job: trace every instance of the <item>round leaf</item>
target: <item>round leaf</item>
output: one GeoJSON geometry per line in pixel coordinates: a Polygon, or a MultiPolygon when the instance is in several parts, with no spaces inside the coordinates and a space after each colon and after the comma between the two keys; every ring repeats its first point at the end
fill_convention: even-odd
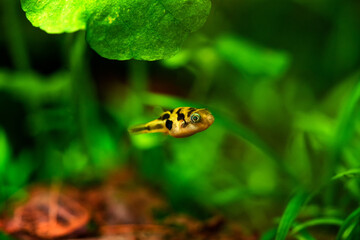
{"type": "Polygon", "coordinates": [[[62,0],[22,0],[22,7],[31,23],[49,33],[55,33],[72,32],[86,28],[86,38],[91,47],[102,56],[110,59],[123,60],[133,59],[144,60],[156,60],[171,57],[177,52],[188,34],[200,28],[205,22],[210,10],[211,4],[210,0],[97,0],[76,0],[72,1],[62,0]]]}

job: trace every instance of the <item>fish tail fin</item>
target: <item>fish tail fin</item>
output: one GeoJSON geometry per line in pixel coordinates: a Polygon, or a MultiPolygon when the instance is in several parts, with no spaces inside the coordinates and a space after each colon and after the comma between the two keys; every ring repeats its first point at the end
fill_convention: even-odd
{"type": "Polygon", "coordinates": [[[155,120],[146,124],[136,125],[129,128],[128,131],[131,134],[140,134],[158,132],[166,132],[166,129],[163,121],[157,120],[155,120]]]}
{"type": "Polygon", "coordinates": [[[139,134],[148,133],[150,129],[148,125],[147,127],[147,124],[142,124],[140,125],[136,125],[129,128],[128,131],[131,134],[139,134]]]}

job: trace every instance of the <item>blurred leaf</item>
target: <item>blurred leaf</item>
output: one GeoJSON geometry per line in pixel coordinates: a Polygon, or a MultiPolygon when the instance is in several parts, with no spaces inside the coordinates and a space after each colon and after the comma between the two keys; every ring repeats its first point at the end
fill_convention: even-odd
{"type": "Polygon", "coordinates": [[[211,183],[212,179],[211,175],[219,174],[217,163],[219,160],[220,143],[223,141],[224,133],[221,129],[211,127],[205,131],[188,138],[180,139],[170,138],[168,139],[172,151],[174,155],[171,162],[166,165],[166,188],[168,193],[174,204],[178,207],[182,207],[183,202],[187,199],[200,203],[204,206],[208,205],[212,198],[219,191],[223,192],[224,189],[214,189],[211,183]],[[205,194],[209,198],[204,198],[205,194]]]}
{"type": "Polygon", "coordinates": [[[276,235],[277,230],[278,229],[274,228],[272,229],[271,229],[266,232],[261,236],[260,240],[274,240],[276,235]]]}
{"type": "Polygon", "coordinates": [[[319,218],[315,219],[312,219],[310,220],[295,226],[292,230],[290,234],[293,235],[294,235],[309,227],[311,227],[321,225],[336,225],[340,226],[343,222],[343,220],[336,218],[319,218]]]}
{"type": "Polygon", "coordinates": [[[117,145],[118,139],[114,139],[114,138],[110,133],[108,129],[99,123],[97,127],[90,132],[91,135],[89,137],[91,147],[92,146],[90,150],[95,162],[95,168],[97,169],[106,171],[120,165],[124,160],[119,158],[119,152],[122,147],[117,145]]]}
{"type": "Polygon", "coordinates": [[[80,147],[78,142],[74,141],[72,142],[71,142],[68,148],[63,152],[62,156],[64,171],[71,176],[76,176],[80,174],[84,171],[85,171],[86,167],[89,167],[89,160],[80,147]]]}
{"type": "Polygon", "coordinates": [[[261,194],[265,195],[270,193],[273,192],[276,186],[276,180],[277,182],[275,169],[273,168],[271,164],[262,162],[259,166],[254,167],[250,173],[249,172],[248,182],[248,186],[250,191],[251,191],[255,194],[261,194]]]}
{"type": "Polygon", "coordinates": [[[347,99],[343,105],[341,111],[338,115],[337,122],[337,126],[335,130],[335,134],[332,140],[332,144],[330,150],[330,160],[328,166],[329,170],[328,171],[329,179],[334,172],[337,166],[341,159],[341,155],[345,148],[350,142],[356,133],[356,126],[357,121],[360,117],[360,111],[359,107],[360,97],[360,81],[359,83],[360,74],[356,73],[350,78],[356,80],[347,99]]]}
{"type": "Polygon", "coordinates": [[[171,69],[177,69],[181,67],[186,67],[187,70],[194,74],[196,79],[193,88],[198,91],[201,90],[201,86],[196,86],[196,81],[200,78],[207,78],[208,82],[215,74],[219,74],[219,66],[222,62],[220,57],[218,53],[215,48],[214,43],[208,36],[203,35],[200,33],[191,35],[186,42],[185,46],[179,51],[179,53],[172,57],[161,61],[164,66],[171,69]]]}
{"type": "Polygon", "coordinates": [[[7,166],[6,177],[10,186],[20,187],[24,185],[28,180],[30,175],[34,169],[34,164],[32,164],[32,160],[30,154],[27,152],[22,152],[18,158],[19,159],[17,159],[7,166]],[[18,173],[21,172],[21,174],[18,173]]]}
{"type": "Polygon", "coordinates": [[[289,57],[285,52],[275,51],[258,46],[246,40],[236,36],[232,35],[226,35],[217,39],[216,48],[219,53],[224,59],[230,63],[246,76],[256,77],[260,77],[277,78],[283,75],[287,69],[290,61],[289,57]]]}
{"type": "Polygon", "coordinates": [[[193,53],[193,60],[196,64],[201,70],[201,74],[206,74],[210,76],[214,75],[214,73],[218,71],[218,66],[220,62],[218,53],[216,51],[213,46],[209,46],[207,47],[198,47],[195,52],[194,50],[193,53]]]}
{"type": "Polygon", "coordinates": [[[354,224],[354,226],[349,235],[346,239],[347,240],[358,240],[360,235],[360,231],[359,222],[358,220],[357,223],[354,224]]]}
{"type": "Polygon", "coordinates": [[[315,149],[322,149],[326,146],[330,146],[333,138],[335,134],[335,124],[333,120],[322,112],[308,112],[304,113],[296,113],[294,119],[294,123],[295,127],[309,134],[312,146],[315,149]]]}
{"type": "Polygon", "coordinates": [[[299,183],[303,183],[307,186],[311,186],[314,184],[312,170],[312,166],[313,166],[309,157],[308,149],[307,148],[305,134],[301,132],[296,132],[292,138],[291,142],[289,145],[287,155],[287,163],[291,172],[297,177],[299,183]]]}
{"type": "Polygon", "coordinates": [[[68,73],[64,72],[58,72],[53,75],[49,77],[44,77],[34,73],[20,72],[11,72],[1,69],[0,70],[0,89],[3,89],[11,93],[28,104],[37,104],[41,102],[48,101],[52,99],[63,99],[69,96],[70,90],[70,78],[68,73]]]}
{"type": "Polygon", "coordinates": [[[159,145],[162,141],[165,138],[160,135],[164,135],[160,133],[156,133],[158,134],[147,134],[135,135],[131,135],[131,140],[135,147],[139,149],[149,149],[159,145]]]}
{"type": "Polygon", "coordinates": [[[7,164],[10,159],[11,154],[11,150],[7,140],[6,134],[0,126],[0,173],[3,173],[6,169],[7,164]]]}
{"type": "MultiPolygon", "coordinates": [[[[354,6],[352,2],[343,2],[337,6],[336,11],[333,18],[332,17],[333,25],[332,30],[329,37],[326,45],[324,61],[325,67],[329,75],[337,75],[351,71],[356,69],[360,60],[358,52],[360,51],[360,31],[359,29],[360,21],[358,17],[358,9],[354,6]]],[[[332,2],[337,2],[335,1],[329,1],[332,2]]]]}
{"type": "Polygon", "coordinates": [[[188,34],[200,28],[204,23],[210,11],[211,3],[209,0],[198,0],[182,1],[178,0],[146,1],[120,0],[102,1],[67,1],[63,0],[59,1],[49,0],[45,1],[29,0],[22,0],[22,7],[32,24],[50,33],[73,32],[82,29],[87,29],[87,40],[92,48],[102,56],[110,59],[125,60],[132,58],[142,60],[154,60],[166,58],[175,54],[188,34]]]}
{"type": "Polygon", "coordinates": [[[338,174],[333,177],[332,176],[332,180],[335,180],[346,177],[347,178],[354,178],[359,177],[360,173],[360,169],[351,169],[349,170],[348,170],[344,172],[342,172],[338,174]]]}
{"type": "Polygon", "coordinates": [[[144,97],[144,102],[148,103],[149,105],[158,106],[162,106],[166,108],[172,109],[181,106],[190,106],[198,108],[205,107],[204,105],[200,105],[199,103],[192,102],[184,99],[178,98],[168,95],[161,94],[147,93],[144,97]]]}
{"type": "MultiPolygon", "coordinates": [[[[354,199],[360,200],[360,191],[359,180],[355,178],[351,178],[350,180],[345,183],[345,185],[349,192],[350,193],[356,198],[354,199]]],[[[350,197],[349,195],[348,197],[350,197]]]]}
{"type": "Polygon", "coordinates": [[[291,174],[287,168],[283,163],[283,162],[276,152],[264,141],[258,136],[252,130],[247,128],[240,123],[221,113],[222,112],[212,111],[215,118],[215,124],[218,124],[227,130],[231,134],[238,136],[258,149],[262,152],[273,161],[273,163],[277,165],[281,170],[285,172],[291,176],[291,174]]]}
{"type": "Polygon", "coordinates": [[[164,60],[162,62],[164,66],[172,69],[176,69],[182,67],[188,63],[191,58],[191,54],[190,50],[180,50],[179,53],[172,57],[164,60]]]}
{"type": "Polygon", "coordinates": [[[230,188],[226,189],[222,189],[222,191],[217,192],[211,196],[211,202],[218,206],[225,206],[231,202],[235,201],[233,200],[238,200],[249,194],[247,190],[237,185],[237,186],[230,188]]]}
{"type": "Polygon", "coordinates": [[[12,161],[7,163],[5,171],[0,174],[0,210],[4,206],[6,207],[6,202],[3,206],[4,202],[10,198],[13,200],[17,199],[21,199],[27,194],[22,188],[28,183],[30,175],[33,171],[36,165],[32,161],[31,156],[29,152],[22,152],[16,159],[12,159],[12,161]]]}
{"type": "Polygon", "coordinates": [[[295,236],[298,240],[317,240],[306,231],[304,230],[302,231],[295,236]]]}
{"type": "Polygon", "coordinates": [[[5,233],[0,232],[0,239],[3,240],[13,240],[15,239],[10,236],[3,234],[5,233]]]}
{"type": "Polygon", "coordinates": [[[358,208],[349,215],[344,221],[337,235],[336,240],[347,239],[348,239],[348,237],[354,229],[354,225],[358,225],[359,224],[360,212],[360,208],[358,208]]]}
{"type": "Polygon", "coordinates": [[[308,196],[305,192],[301,191],[299,191],[290,201],[287,206],[281,219],[278,227],[276,236],[276,240],[285,240],[289,230],[297,216],[300,211],[301,208],[307,200],[308,196]]]}
{"type": "MultiPolygon", "coordinates": [[[[358,118],[360,111],[359,107],[360,95],[360,81],[358,81],[355,86],[354,85],[350,95],[344,105],[338,119],[338,126],[336,130],[336,134],[334,137],[334,147],[333,147],[335,158],[340,149],[348,143],[349,139],[353,136],[354,132],[355,124],[358,118]]],[[[360,74],[357,74],[353,77],[358,80],[359,80],[360,74]]]]}

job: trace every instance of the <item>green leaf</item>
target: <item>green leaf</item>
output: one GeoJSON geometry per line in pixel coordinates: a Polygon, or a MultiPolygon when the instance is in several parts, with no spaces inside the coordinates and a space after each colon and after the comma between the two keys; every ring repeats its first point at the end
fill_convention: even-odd
{"type": "Polygon", "coordinates": [[[298,240],[314,240],[316,239],[312,236],[306,231],[303,231],[301,232],[295,236],[298,240]]]}
{"type": "Polygon", "coordinates": [[[354,224],[358,224],[358,223],[360,216],[360,208],[358,208],[350,214],[345,220],[340,229],[336,238],[336,240],[347,239],[348,239],[348,235],[350,235],[352,231],[353,229],[354,231],[354,224]]]}
{"type": "Polygon", "coordinates": [[[8,162],[10,159],[11,152],[10,147],[8,143],[6,135],[4,131],[0,128],[0,173],[2,173],[5,169],[6,171],[6,166],[8,162]]]}
{"type": "Polygon", "coordinates": [[[0,232],[0,239],[3,240],[13,240],[15,239],[11,237],[2,232],[0,232]]]}
{"type": "Polygon", "coordinates": [[[266,232],[261,236],[260,240],[271,240],[275,239],[276,234],[277,230],[276,228],[273,228],[271,229],[266,232]]]}
{"type": "Polygon", "coordinates": [[[360,169],[351,169],[346,171],[345,171],[338,174],[333,177],[332,176],[332,180],[335,180],[346,177],[348,178],[352,178],[359,177],[360,173],[360,169]]]}
{"type": "Polygon", "coordinates": [[[308,195],[304,192],[300,191],[292,198],[287,206],[283,215],[280,221],[278,229],[277,228],[276,240],[284,240],[286,237],[290,228],[298,214],[301,208],[304,204],[307,199],[308,195]]]}
{"type": "Polygon", "coordinates": [[[70,1],[66,1],[62,0],[58,1],[50,0],[44,0],[40,1],[34,0],[21,0],[22,8],[26,13],[26,15],[29,20],[34,26],[39,27],[46,32],[51,33],[73,32],[81,29],[85,29],[86,19],[86,8],[90,8],[94,4],[85,6],[85,1],[78,0],[70,1]]]}
{"type": "Polygon", "coordinates": [[[274,78],[282,76],[288,68],[290,60],[288,54],[284,53],[286,52],[275,51],[258,46],[239,37],[231,35],[226,35],[219,38],[216,43],[216,48],[219,53],[222,57],[236,68],[243,74],[247,76],[259,77],[260,76],[274,78]]]}
{"type": "Polygon", "coordinates": [[[51,99],[64,99],[68,97],[70,89],[70,81],[69,74],[65,72],[58,72],[50,76],[44,77],[37,74],[32,73],[28,72],[11,72],[0,68],[0,89],[10,93],[16,97],[20,99],[25,103],[30,105],[33,104],[38,104],[41,102],[49,101],[51,99]]]}
{"type": "Polygon", "coordinates": [[[31,23],[49,33],[55,33],[72,32],[84,29],[86,30],[86,38],[91,47],[102,56],[110,59],[125,60],[131,59],[146,60],[156,60],[171,57],[177,52],[188,34],[200,28],[205,22],[210,10],[211,4],[210,0],[113,0],[103,1],[86,0],[82,1],[78,0],[71,1],[63,0],[44,0],[40,1],[36,0],[22,0],[22,7],[31,23]]]}
{"type": "Polygon", "coordinates": [[[336,133],[333,139],[334,143],[332,149],[332,160],[336,162],[332,163],[333,166],[339,160],[339,156],[342,148],[347,145],[354,135],[355,133],[354,129],[356,129],[356,123],[360,112],[359,108],[360,96],[360,84],[359,80],[360,78],[360,73],[356,73],[352,78],[356,83],[352,88],[348,98],[343,106],[338,118],[338,126],[336,130],[336,133]]]}
{"type": "Polygon", "coordinates": [[[310,220],[298,225],[292,229],[291,234],[293,235],[297,233],[302,231],[304,229],[315,226],[320,225],[340,225],[344,222],[340,219],[336,218],[317,218],[319,219],[314,219],[310,220]]]}

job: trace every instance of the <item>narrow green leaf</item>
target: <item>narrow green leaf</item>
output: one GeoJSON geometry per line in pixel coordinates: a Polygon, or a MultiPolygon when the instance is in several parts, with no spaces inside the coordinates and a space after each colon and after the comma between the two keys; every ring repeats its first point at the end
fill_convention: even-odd
{"type": "Polygon", "coordinates": [[[309,195],[302,191],[300,191],[290,200],[280,221],[278,229],[277,228],[276,240],[284,240],[286,237],[288,233],[290,228],[298,214],[301,208],[304,204],[308,197],[308,196],[309,195]]]}
{"type": "Polygon", "coordinates": [[[298,240],[315,240],[315,239],[311,234],[304,230],[302,231],[295,236],[298,240]]]}
{"type": "Polygon", "coordinates": [[[275,239],[276,234],[277,230],[278,229],[275,228],[271,229],[266,232],[261,236],[260,240],[271,240],[275,239]]]}
{"type": "Polygon", "coordinates": [[[358,222],[356,222],[355,221],[354,226],[351,230],[349,234],[346,238],[346,240],[358,240],[360,235],[360,227],[358,222]]]}
{"type": "Polygon", "coordinates": [[[340,226],[343,222],[343,220],[336,218],[319,218],[317,219],[313,219],[305,222],[296,226],[292,229],[291,234],[294,235],[305,229],[309,227],[320,225],[338,225],[340,226]]]}
{"type": "Polygon", "coordinates": [[[332,180],[336,180],[344,177],[350,178],[359,177],[360,173],[360,169],[352,169],[345,171],[338,174],[333,177],[332,176],[332,180]]]}
{"type": "Polygon", "coordinates": [[[356,126],[357,117],[360,112],[359,106],[360,96],[360,74],[358,73],[353,77],[357,82],[352,91],[348,99],[344,105],[340,114],[339,113],[338,125],[334,139],[332,150],[332,160],[330,163],[331,170],[335,168],[336,161],[338,161],[341,150],[347,144],[354,134],[355,132],[354,130],[356,126]]]}
{"type": "MultiPolygon", "coordinates": [[[[353,227],[354,223],[356,220],[358,221],[360,217],[360,208],[358,208],[350,214],[345,220],[341,226],[341,227],[337,235],[336,240],[347,239],[347,236],[344,236],[347,230],[351,227],[353,227]]],[[[348,234],[352,233],[350,232],[351,233],[346,233],[348,234]]],[[[357,222],[356,224],[358,224],[357,222]]]]}
{"type": "Polygon", "coordinates": [[[156,60],[170,57],[176,53],[189,33],[193,32],[200,28],[205,22],[210,11],[211,5],[211,0],[101,0],[97,1],[89,0],[77,0],[73,1],[61,0],[21,0],[22,7],[31,23],[49,33],[56,33],[71,32],[86,29],[86,38],[91,47],[102,56],[110,59],[125,60],[131,59],[146,60],[156,60]]]}
{"type": "Polygon", "coordinates": [[[240,72],[249,76],[256,76],[273,77],[271,78],[279,77],[287,71],[290,61],[289,56],[284,52],[270,50],[263,47],[257,46],[252,43],[245,40],[240,37],[232,35],[226,35],[219,38],[216,43],[216,48],[220,55],[227,61],[239,70],[240,72]]]}
{"type": "Polygon", "coordinates": [[[0,128],[0,173],[1,173],[6,170],[6,165],[10,158],[10,155],[11,153],[9,144],[8,144],[5,132],[0,128]]]}

